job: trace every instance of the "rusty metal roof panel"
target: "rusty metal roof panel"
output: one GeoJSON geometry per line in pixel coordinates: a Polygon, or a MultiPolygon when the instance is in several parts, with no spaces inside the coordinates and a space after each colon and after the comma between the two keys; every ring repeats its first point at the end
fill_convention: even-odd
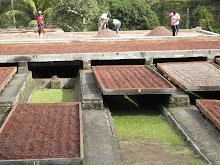
{"type": "Polygon", "coordinates": [[[214,100],[202,99],[204,100],[199,99],[197,101],[196,99],[196,104],[200,111],[208,118],[213,122],[218,129],[220,129],[220,100],[214,100]]]}
{"type": "Polygon", "coordinates": [[[92,68],[96,79],[103,94],[106,95],[120,95],[125,94],[129,95],[144,94],[167,94],[174,93],[176,89],[173,85],[158,73],[156,71],[149,67],[144,65],[118,65],[114,66],[93,66],[92,68]]]}
{"type": "Polygon", "coordinates": [[[17,67],[0,67],[0,93],[3,89],[4,91],[4,88],[9,82],[17,71],[17,67]]]}
{"type": "Polygon", "coordinates": [[[158,63],[157,65],[158,69],[162,71],[167,77],[181,88],[186,91],[220,91],[220,66],[212,62],[204,61],[201,61],[197,62],[178,62],[162,63],[158,63]]]}

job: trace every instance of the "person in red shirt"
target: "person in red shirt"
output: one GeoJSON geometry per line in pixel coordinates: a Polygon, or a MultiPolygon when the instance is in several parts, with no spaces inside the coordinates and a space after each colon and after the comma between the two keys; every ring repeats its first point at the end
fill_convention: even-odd
{"type": "Polygon", "coordinates": [[[44,18],[41,11],[38,11],[38,15],[34,18],[37,20],[38,27],[39,37],[41,33],[41,31],[44,27],[44,22],[43,24],[44,18]]]}

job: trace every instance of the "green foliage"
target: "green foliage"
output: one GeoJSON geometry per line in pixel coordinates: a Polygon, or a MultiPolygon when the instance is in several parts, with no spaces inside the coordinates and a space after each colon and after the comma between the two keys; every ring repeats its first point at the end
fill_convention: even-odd
{"type": "Polygon", "coordinates": [[[156,66],[157,65],[153,63],[154,58],[152,56],[147,62],[146,60],[146,65],[155,70],[157,70],[156,66]]]}
{"type": "MultiPolygon", "coordinates": [[[[94,27],[92,26],[90,22],[92,22],[97,19],[99,12],[99,10],[97,2],[94,0],[84,0],[80,1],[76,0],[68,1],[70,0],[64,0],[55,4],[53,15],[53,18],[56,23],[57,24],[65,31],[82,31],[85,29],[90,28],[87,30],[93,30],[94,27]],[[83,19],[85,19],[85,21],[83,24],[83,19]],[[86,25],[89,24],[89,27],[86,25]]],[[[97,22],[96,24],[96,30],[97,28],[97,22]]]]}
{"type": "Polygon", "coordinates": [[[37,26],[37,21],[35,20],[33,20],[28,23],[28,27],[32,27],[37,26]]]}
{"type": "MultiPolygon", "coordinates": [[[[49,2],[46,0],[14,0],[13,3],[14,1],[13,6],[10,2],[6,3],[1,2],[1,7],[5,6],[7,8],[4,10],[2,10],[2,15],[4,19],[3,20],[1,16],[0,22],[1,22],[8,27],[9,25],[18,27],[22,26],[23,27],[32,26],[36,26],[35,16],[37,15],[37,11],[42,11],[44,15],[44,17],[46,17],[50,16],[51,10],[51,4],[52,0],[49,1],[49,2]],[[13,18],[15,18],[15,23],[13,22],[13,18]],[[7,21],[4,20],[8,17],[7,21]],[[6,23],[9,22],[11,23],[6,23]]],[[[44,23],[50,23],[50,19],[45,19],[44,23]]]]}
{"type": "Polygon", "coordinates": [[[219,13],[220,7],[220,1],[204,0],[191,0],[186,2],[187,6],[191,8],[192,13],[190,18],[190,22],[198,23],[195,25],[200,26],[205,30],[208,30],[219,33],[220,31],[220,17],[219,13]]]}
{"type": "Polygon", "coordinates": [[[201,97],[197,94],[193,92],[188,92],[191,94],[200,99],[204,99],[201,97]]]}
{"type": "Polygon", "coordinates": [[[201,25],[202,29],[208,30],[212,31],[212,27],[214,24],[214,17],[212,13],[206,8],[208,7],[203,6],[199,6],[192,12],[192,16],[195,21],[198,21],[200,27],[201,25]]]}
{"type": "Polygon", "coordinates": [[[113,19],[115,18],[121,21],[123,23],[122,24],[121,28],[124,30],[142,30],[153,29],[160,25],[159,24],[159,23],[156,13],[151,10],[149,5],[142,0],[135,0],[133,1],[127,0],[123,1],[110,1],[111,11],[113,19]]]}
{"type": "Polygon", "coordinates": [[[160,25],[170,29],[170,20],[167,16],[175,9],[180,15],[180,28],[186,28],[187,18],[186,12],[189,7],[189,27],[194,28],[197,26],[201,26],[204,30],[208,30],[220,33],[220,17],[219,13],[220,7],[220,1],[204,0],[127,0],[120,1],[114,0],[62,0],[13,0],[14,4],[13,6],[10,0],[0,0],[0,27],[19,27],[36,26],[35,16],[37,15],[37,11],[42,11],[45,19],[44,24],[53,24],[58,25],[65,31],[93,31],[97,30],[98,24],[98,20],[101,14],[111,12],[113,18],[119,19],[122,23],[121,30],[144,30],[153,29],[160,25]]]}
{"type": "Polygon", "coordinates": [[[11,10],[11,6],[9,5],[12,4],[8,1],[0,1],[0,27],[2,28],[9,27],[13,26],[13,22],[12,19],[10,19],[7,15],[6,17],[5,12],[8,12],[6,11],[11,10]]]}
{"type": "Polygon", "coordinates": [[[137,107],[138,107],[138,104],[136,102],[126,95],[124,95],[124,98],[131,102],[133,104],[137,107]]]}
{"type": "Polygon", "coordinates": [[[153,10],[157,13],[160,24],[160,25],[168,28],[169,27],[170,29],[170,24],[171,22],[169,17],[168,17],[171,12],[175,10],[179,13],[181,18],[180,25],[181,28],[184,28],[184,17],[186,16],[179,11],[181,11],[185,10],[185,14],[186,14],[186,8],[183,4],[187,1],[185,0],[162,0],[155,3],[151,6],[152,10],[153,10]]]}

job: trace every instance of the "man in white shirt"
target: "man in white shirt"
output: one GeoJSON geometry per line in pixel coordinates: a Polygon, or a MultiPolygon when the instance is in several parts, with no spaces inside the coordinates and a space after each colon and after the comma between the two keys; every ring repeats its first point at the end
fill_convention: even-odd
{"type": "Polygon", "coordinates": [[[106,26],[108,22],[109,18],[110,16],[111,18],[111,14],[110,13],[106,14],[108,13],[103,13],[105,14],[102,14],[98,21],[98,31],[100,34],[101,30],[107,29],[106,28],[106,26]]]}
{"type": "Polygon", "coordinates": [[[114,25],[114,29],[112,30],[116,30],[117,35],[118,34],[121,24],[121,22],[117,19],[112,19],[114,20],[110,19],[109,22],[109,24],[113,24],[114,25]]]}
{"type": "Polygon", "coordinates": [[[173,34],[174,37],[175,35],[176,32],[176,36],[178,34],[179,24],[180,17],[178,13],[175,12],[177,11],[173,11],[169,16],[170,19],[171,17],[171,23],[173,34]]]}

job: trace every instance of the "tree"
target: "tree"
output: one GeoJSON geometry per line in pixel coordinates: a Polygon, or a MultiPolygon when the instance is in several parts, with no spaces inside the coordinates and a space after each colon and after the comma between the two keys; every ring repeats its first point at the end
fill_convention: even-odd
{"type": "Polygon", "coordinates": [[[143,0],[135,0],[133,1],[127,0],[123,1],[111,1],[111,9],[112,17],[118,19],[122,22],[122,29],[125,30],[137,30],[135,29],[142,30],[153,29],[158,26],[159,26],[159,22],[156,13],[151,10],[149,5],[143,0]]]}
{"type": "Polygon", "coordinates": [[[0,27],[2,28],[6,27],[10,27],[14,25],[13,24],[12,20],[10,20],[10,18],[4,14],[6,13],[4,12],[8,12],[6,11],[11,10],[11,2],[7,0],[3,0],[1,1],[0,2],[0,27]]]}
{"type": "Polygon", "coordinates": [[[199,23],[199,26],[203,27],[201,28],[203,29],[213,31],[212,26],[213,28],[214,22],[214,17],[210,11],[204,6],[198,6],[192,13],[192,15],[193,19],[199,23]]]}
{"type": "Polygon", "coordinates": [[[186,0],[161,0],[155,3],[151,6],[151,9],[157,13],[159,21],[161,26],[166,26],[164,27],[170,28],[170,21],[169,17],[168,17],[171,12],[175,10],[179,13],[181,18],[180,21],[180,27],[183,28],[187,26],[185,26],[186,18],[186,0]]]}
{"type": "MultiPolygon", "coordinates": [[[[44,16],[50,15],[52,8],[51,9],[51,4],[52,0],[51,1],[43,0],[15,0],[12,2],[14,3],[10,5],[10,9],[4,13],[7,16],[12,19],[14,16],[16,19],[16,23],[17,21],[16,27],[23,26],[36,26],[37,24],[35,17],[37,15],[37,11],[41,10],[43,12],[44,16]]],[[[47,20],[44,21],[47,22],[47,20]]],[[[48,21],[49,23],[49,20],[48,21]]]]}
{"type": "Polygon", "coordinates": [[[92,23],[94,19],[98,17],[99,11],[98,5],[96,1],[97,0],[79,0],[81,1],[75,0],[61,0],[63,1],[56,2],[54,9],[53,16],[53,18],[57,25],[58,25],[65,31],[82,31],[86,29],[91,30],[98,26],[96,22],[95,27],[93,23],[92,23]]]}
{"type": "Polygon", "coordinates": [[[220,1],[214,0],[191,0],[187,2],[187,6],[189,6],[192,10],[192,17],[190,17],[190,21],[193,22],[194,22],[198,25],[196,26],[200,26],[205,30],[209,30],[215,32],[220,32],[220,17],[219,13],[220,9],[220,1]]]}

